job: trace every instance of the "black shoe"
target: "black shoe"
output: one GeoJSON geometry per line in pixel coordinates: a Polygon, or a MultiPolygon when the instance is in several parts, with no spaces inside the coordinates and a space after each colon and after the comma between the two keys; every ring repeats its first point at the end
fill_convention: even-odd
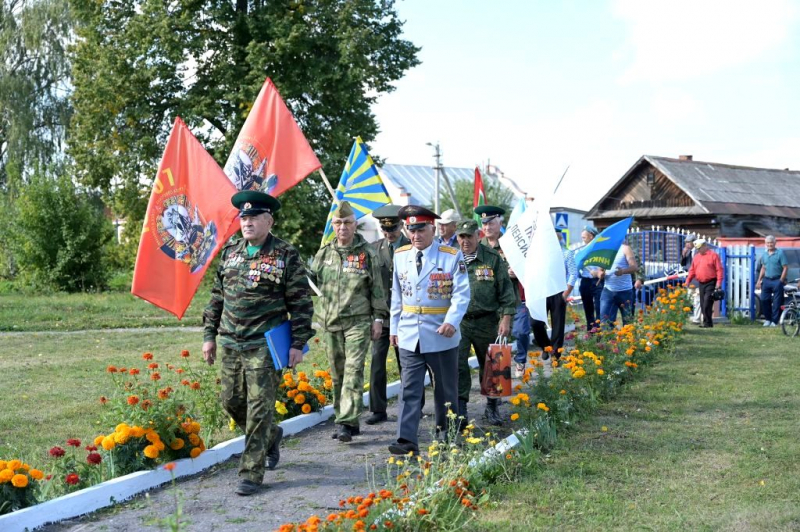
{"type": "Polygon", "coordinates": [[[414,444],[410,442],[400,442],[398,441],[388,446],[388,450],[393,454],[398,455],[408,455],[410,452],[413,455],[418,455],[419,451],[418,447],[414,444]]]}
{"type": "Polygon", "coordinates": [[[503,421],[499,414],[498,409],[498,399],[489,398],[487,401],[487,405],[484,414],[484,416],[490,424],[498,426],[503,424],[503,421]]]}
{"type": "Polygon", "coordinates": [[[386,412],[373,412],[364,422],[369,425],[373,425],[387,421],[388,418],[386,412]]]}
{"type": "Polygon", "coordinates": [[[459,399],[458,403],[459,405],[458,410],[458,414],[459,432],[463,432],[466,428],[469,423],[468,417],[467,402],[463,400],[459,399]]]}
{"type": "Polygon", "coordinates": [[[543,350],[541,357],[541,359],[545,361],[549,359],[550,358],[550,354],[548,352],[544,351],[543,350]]]}
{"type": "Polygon", "coordinates": [[[267,451],[267,468],[270,470],[274,470],[276,467],[280,459],[280,443],[282,439],[283,435],[283,428],[278,425],[276,434],[274,439],[271,445],[267,451]]]}
{"type": "Polygon", "coordinates": [[[340,442],[347,443],[352,441],[352,436],[360,434],[360,430],[358,426],[354,427],[346,425],[340,425],[337,437],[340,442]]]}
{"type": "Polygon", "coordinates": [[[261,484],[246,479],[242,479],[238,484],[235,491],[237,495],[243,496],[247,496],[255,494],[260,488],[261,484]]]}

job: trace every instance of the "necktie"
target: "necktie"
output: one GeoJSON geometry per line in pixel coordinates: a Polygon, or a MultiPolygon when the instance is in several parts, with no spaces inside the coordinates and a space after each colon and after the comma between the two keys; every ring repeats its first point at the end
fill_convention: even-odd
{"type": "Polygon", "coordinates": [[[423,253],[422,251],[418,251],[416,255],[416,267],[418,275],[421,271],[422,267],[422,261],[423,253]]]}

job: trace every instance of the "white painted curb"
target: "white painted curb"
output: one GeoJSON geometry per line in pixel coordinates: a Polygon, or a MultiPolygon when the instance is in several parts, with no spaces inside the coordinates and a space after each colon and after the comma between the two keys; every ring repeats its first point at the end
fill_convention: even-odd
{"type": "MultiPolygon", "coordinates": [[[[144,492],[170,482],[172,478],[170,472],[160,467],[157,469],[137,472],[110,480],[70,494],[18,511],[0,516],[0,529],[4,532],[22,532],[35,529],[50,523],[73,518],[110,506],[144,492]]],[[[242,453],[244,446],[244,435],[221,443],[202,453],[195,459],[188,458],[175,461],[175,467],[172,473],[177,478],[194,475],[228,460],[231,456],[242,453]]],[[[280,423],[286,436],[295,434],[326,421],[333,416],[333,405],[328,405],[320,411],[294,417],[280,423]]],[[[400,380],[387,385],[387,398],[396,397],[400,391],[400,380]]],[[[472,368],[478,367],[477,357],[471,357],[469,363],[472,368]]],[[[369,405],[369,391],[363,394],[364,405],[369,405]]],[[[429,384],[429,377],[426,373],[425,385],[429,384]]]]}

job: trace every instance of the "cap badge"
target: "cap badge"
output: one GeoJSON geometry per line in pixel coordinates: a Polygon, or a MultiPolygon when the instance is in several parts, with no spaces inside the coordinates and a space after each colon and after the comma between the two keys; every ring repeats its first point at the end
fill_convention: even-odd
{"type": "Polygon", "coordinates": [[[249,202],[245,202],[243,205],[243,209],[246,210],[250,209],[252,208],[252,204],[249,202]]]}
{"type": "Polygon", "coordinates": [[[412,216],[408,218],[408,222],[411,224],[415,224],[417,222],[417,218],[416,216],[412,216]]]}

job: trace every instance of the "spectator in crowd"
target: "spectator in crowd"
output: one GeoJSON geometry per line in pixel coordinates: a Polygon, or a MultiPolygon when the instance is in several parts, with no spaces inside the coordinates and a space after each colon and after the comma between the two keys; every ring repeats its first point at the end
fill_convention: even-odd
{"type": "MultiPolygon", "coordinates": [[[[694,257],[696,253],[694,246],[695,236],[691,234],[686,236],[684,246],[682,250],[680,264],[682,269],[688,272],[691,266],[694,257]]],[[[699,290],[698,291],[699,282],[695,279],[693,283],[688,288],[692,296],[693,306],[693,314],[689,321],[695,324],[700,324],[701,314],[699,290]]]]}
{"type": "Polygon", "coordinates": [[[714,290],[721,288],[724,276],[724,271],[719,256],[715,252],[710,250],[704,239],[696,239],[693,244],[697,252],[692,261],[685,284],[687,288],[695,278],[699,281],[699,290],[702,314],[701,328],[713,328],[713,307],[714,303],[713,294],[714,290]]]}
{"type": "Polygon", "coordinates": [[[454,209],[448,209],[441,214],[441,218],[437,222],[437,226],[439,235],[437,242],[457,249],[458,245],[457,237],[455,232],[457,224],[461,219],[454,209]]]}
{"type": "Polygon", "coordinates": [[[788,265],[788,260],[784,252],[776,247],[776,238],[772,235],[765,237],[765,245],[766,249],[759,259],[760,270],[758,280],[756,284],[756,289],[761,289],[760,299],[762,312],[765,318],[763,327],[775,327],[779,321],[782,306],[784,302],[784,287],[787,281],[788,265]]]}
{"type": "MultiPolygon", "coordinates": [[[[596,320],[598,316],[600,308],[600,299],[604,285],[604,280],[598,277],[598,272],[599,268],[592,266],[587,266],[580,270],[580,279],[579,292],[582,302],[586,319],[587,329],[589,331],[596,327],[596,320]]],[[[572,251],[575,253],[590,243],[599,232],[597,228],[587,225],[581,233],[581,238],[584,245],[572,251]]]]}
{"type": "Polygon", "coordinates": [[[623,243],[616,255],[611,268],[607,271],[601,268],[598,272],[599,278],[604,279],[605,284],[601,297],[600,311],[601,319],[605,321],[608,327],[613,327],[617,316],[617,311],[621,312],[623,326],[632,320],[635,300],[633,275],[638,271],[638,264],[632,248],[627,243],[623,243]]]}

